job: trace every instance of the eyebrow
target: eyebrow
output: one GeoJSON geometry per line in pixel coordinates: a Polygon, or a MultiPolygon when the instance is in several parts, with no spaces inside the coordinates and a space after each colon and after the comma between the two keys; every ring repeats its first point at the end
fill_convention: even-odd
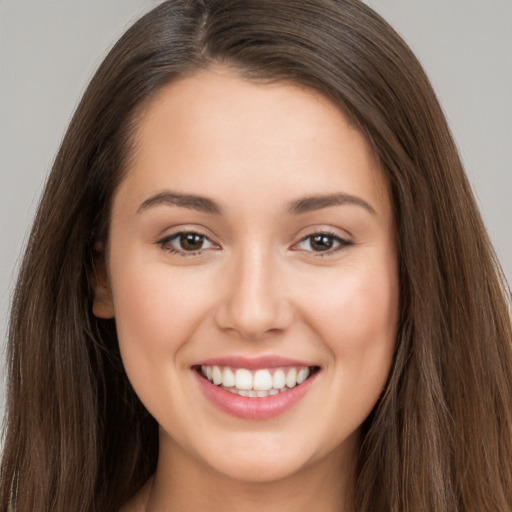
{"type": "MultiPolygon", "coordinates": [[[[160,205],[168,205],[181,207],[196,210],[205,213],[220,215],[222,214],[222,209],[219,204],[213,200],[203,196],[166,191],[154,195],[145,200],[137,210],[137,214],[152,207],[160,205]]],[[[376,215],[376,211],[371,205],[359,197],[344,193],[335,193],[335,194],[307,196],[292,202],[289,207],[289,214],[298,215],[329,207],[343,205],[355,205],[363,208],[373,215],[376,215]]]]}
{"type": "Polygon", "coordinates": [[[320,195],[316,195],[305,197],[291,203],[289,210],[290,213],[297,215],[337,205],[355,205],[363,208],[373,215],[377,215],[375,209],[368,203],[359,197],[344,193],[334,193],[336,194],[320,195]]]}
{"type": "Polygon", "coordinates": [[[220,215],[222,212],[222,208],[213,200],[203,196],[188,194],[183,194],[174,192],[164,191],[148,198],[141,204],[137,210],[138,213],[158,205],[171,205],[196,210],[205,213],[220,215]]]}

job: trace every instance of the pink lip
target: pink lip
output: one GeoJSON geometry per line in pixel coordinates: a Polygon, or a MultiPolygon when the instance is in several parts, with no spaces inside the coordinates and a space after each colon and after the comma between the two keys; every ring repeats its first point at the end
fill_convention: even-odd
{"type": "Polygon", "coordinates": [[[193,366],[219,366],[250,369],[273,368],[296,366],[303,367],[312,366],[312,364],[306,362],[288,358],[268,355],[255,358],[250,358],[238,356],[219,357],[206,360],[197,363],[193,366]]]}
{"type": "MultiPolygon", "coordinates": [[[[308,392],[319,373],[314,373],[307,380],[288,391],[265,397],[257,397],[253,398],[240,396],[215,385],[200,375],[198,371],[193,370],[199,384],[206,397],[217,407],[224,412],[231,415],[242,419],[259,420],[263,420],[272,418],[281,414],[288,410],[298,402],[308,392]]],[[[247,366],[240,366],[237,364],[232,366],[247,368],[247,366]]],[[[221,365],[230,366],[231,364],[220,363],[221,365]]],[[[267,368],[270,366],[258,366],[267,368]]],[[[296,366],[307,366],[302,364],[296,366]]],[[[287,366],[282,364],[278,366],[287,366]]]]}

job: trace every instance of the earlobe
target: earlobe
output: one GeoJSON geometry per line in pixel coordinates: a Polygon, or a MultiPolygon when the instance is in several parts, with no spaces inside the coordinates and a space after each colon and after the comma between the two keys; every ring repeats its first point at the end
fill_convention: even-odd
{"type": "Polygon", "coordinates": [[[114,313],[113,306],[111,299],[111,295],[109,292],[109,297],[104,296],[104,297],[99,296],[95,291],[95,296],[92,309],[94,316],[104,319],[110,319],[114,317],[114,313]]]}
{"type": "Polygon", "coordinates": [[[105,253],[103,245],[97,244],[95,247],[95,253],[93,262],[92,283],[94,294],[92,309],[94,316],[104,319],[110,319],[114,317],[113,299],[111,289],[110,282],[106,268],[105,253]]]}

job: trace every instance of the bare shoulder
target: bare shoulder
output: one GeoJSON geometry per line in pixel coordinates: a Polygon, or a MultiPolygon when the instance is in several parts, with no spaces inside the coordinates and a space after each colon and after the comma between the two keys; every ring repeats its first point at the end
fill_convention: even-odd
{"type": "Polygon", "coordinates": [[[152,479],[150,479],[137,494],[124,505],[118,512],[145,512],[151,486],[152,479]]]}

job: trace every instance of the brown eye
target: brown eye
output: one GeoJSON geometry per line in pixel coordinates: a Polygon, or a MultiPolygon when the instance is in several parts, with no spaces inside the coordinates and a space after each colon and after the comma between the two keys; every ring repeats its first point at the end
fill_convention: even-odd
{"type": "Polygon", "coordinates": [[[202,235],[195,233],[183,233],[179,235],[179,244],[181,249],[187,251],[197,251],[203,248],[205,237],[202,235]]]}
{"type": "Polygon", "coordinates": [[[157,242],[162,248],[172,253],[180,254],[184,256],[189,255],[194,255],[194,253],[199,253],[207,249],[218,249],[219,247],[212,243],[207,236],[193,231],[182,231],[184,232],[179,232],[165,238],[157,242]]]}
{"type": "Polygon", "coordinates": [[[335,241],[333,236],[324,234],[318,234],[320,235],[315,235],[311,237],[310,242],[311,249],[314,251],[325,251],[331,249],[334,245],[335,241]]]}
{"type": "Polygon", "coordinates": [[[302,239],[295,247],[300,250],[303,251],[315,253],[320,256],[323,255],[328,255],[336,252],[352,244],[352,242],[343,239],[333,234],[320,232],[312,234],[302,239]]]}

